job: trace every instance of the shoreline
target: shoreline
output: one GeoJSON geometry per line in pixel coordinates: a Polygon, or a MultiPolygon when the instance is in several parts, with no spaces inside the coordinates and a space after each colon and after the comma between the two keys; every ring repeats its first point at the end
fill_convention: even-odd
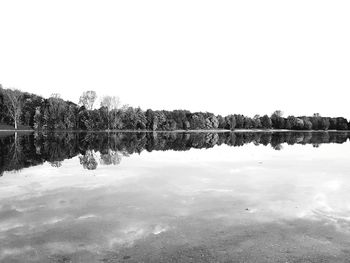
{"type": "Polygon", "coordinates": [[[124,133],[122,132],[129,133],[230,133],[239,133],[246,132],[244,133],[253,132],[263,132],[267,133],[282,132],[350,132],[350,130],[299,130],[277,129],[237,129],[233,130],[223,129],[213,129],[191,130],[182,130],[164,131],[142,130],[53,130],[48,131],[22,130],[17,130],[13,129],[11,130],[0,130],[0,132],[40,132],[49,133],[54,132],[52,133],[59,132],[76,132],[99,133],[124,133]]]}

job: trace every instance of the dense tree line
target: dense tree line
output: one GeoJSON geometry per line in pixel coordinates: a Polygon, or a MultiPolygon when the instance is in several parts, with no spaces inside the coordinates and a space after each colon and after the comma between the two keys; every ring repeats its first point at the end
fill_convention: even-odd
{"type": "Polygon", "coordinates": [[[97,168],[100,165],[114,165],[119,164],[122,158],[134,154],[138,154],[144,151],[164,151],[168,150],[181,151],[186,151],[192,148],[202,149],[203,148],[211,148],[217,145],[226,145],[235,147],[239,147],[252,142],[256,145],[269,145],[276,150],[281,150],[284,143],[291,145],[296,144],[310,144],[316,147],[324,143],[343,143],[347,141],[350,136],[350,132],[316,132],[312,133],[308,132],[278,132],[274,133],[268,132],[212,133],[201,132],[203,133],[171,133],[167,132],[157,133],[151,133],[143,132],[133,133],[129,132],[109,133],[102,132],[98,133],[76,132],[70,132],[68,133],[34,133],[18,135],[8,135],[0,137],[0,176],[5,171],[14,171],[48,162],[55,167],[60,167],[63,160],[78,156],[80,164],[86,169],[92,170],[97,168]]]}
{"type": "Polygon", "coordinates": [[[93,108],[97,98],[96,92],[92,91],[87,91],[82,94],[79,101],[79,105],[72,102],[61,99],[59,94],[52,94],[51,97],[46,99],[36,95],[22,92],[17,90],[5,89],[0,86],[0,123],[5,123],[10,124],[16,127],[20,124],[31,127],[36,130],[143,130],[162,131],[185,130],[199,130],[222,129],[230,130],[241,129],[277,129],[300,130],[346,130],[350,129],[350,124],[347,119],[340,117],[335,118],[323,117],[316,113],[312,116],[301,116],[297,117],[293,116],[283,117],[282,111],[276,111],[270,116],[266,115],[262,116],[257,115],[252,118],[238,114],[223,116],[207,112],[190,112],[186,110],[176,110],[172,111],[160,110],[153,110],[149,109],[145,111],[138,107],[136,108],[126,105],[120,107],[120,103],[118,97],[106,96],[101,99],[100,108],[93,108]]]}

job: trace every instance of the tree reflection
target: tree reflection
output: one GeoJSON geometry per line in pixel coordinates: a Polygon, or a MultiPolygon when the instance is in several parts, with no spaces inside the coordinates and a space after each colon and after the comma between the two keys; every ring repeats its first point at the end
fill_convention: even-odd
{"type": "Polygon", "coordinates": [[[108,149],[107,153],[102,154],[101,152],[100,159],[100,163],[103,165],[116,165],[120,164],[122,156],[116,151],[114,151],[110,149],[108,149]]]}
{"type": "Polygon", "coordinates": [[[62,162],[60,161],[54,161],[50,162],[51,166],[54,167],[58,168],[62,166],[62,162]]]}
{"type": "Polygon", "coordinates": [[[211,148],[217,145],[226,145],[235,147],[239,147],[247,144],[271,146],[274,150],[282,150],[284,144],[292,145],[297,144],[305,145],[309,144],[314,147],[318,147],[325,143],[344,143],[348,140],[349,136],[348,132],[257,132],[244,132],[236,133],[232,132],[210,133],[201,132],[199,133],[191,133],[143,132],[137,133],[133,132],[115,133],[94,133],[66,132],[68,133],[26,134],[14,134],[0,135],[0,176],[6,171],[15,171],[27,167],[49,162],[51,166],[59,168],[64,160],[78,156],[80,163],[84,169],[92,170],[97,169],[98,165],[118,165],[123,158],[136,153],[140,154],[143,151],[164,151],[168,150],[179,151],[186,151],[192,148],[202,149],[203,148],[211,148]]]}
{"type": "Polygon", "coordinates": [[[98,164],[96,160],[96,154],[94,151],[90,150],[89,150],[83,155],[79,156],[80,163],[83,167],[85,169],[90,170],[94,170],[97,168],[98,164]]]}
{"type": "Polygon", "coordinates": [[[9,167],[13,169],[17,167],[19,165],[20,161],[23,157],[23,150],[22,145],[19,140],[23,138],[18,138],[17,132],[15,132],[14,139],[14,140],[10,147],[8,152],[9,160],[9,167]]]}
{"type": "Polygon", "coordinates": [[[274,150],[275,150],[279,151],[283,149],[283,148],[282,144],[279,144],[272,146],[274,150]]]}

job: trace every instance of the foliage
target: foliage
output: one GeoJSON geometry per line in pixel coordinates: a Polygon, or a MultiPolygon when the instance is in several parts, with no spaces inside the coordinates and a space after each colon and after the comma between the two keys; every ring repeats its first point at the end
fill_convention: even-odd
{"type": "Polygon", "coordinates": [[[278,132],[274,133],[266,132],[249,132],[209,133],[205,132],[197,133],[182,132],[176,133],[171,133],[165,132],[159,133],[137,132],[104,132],[92,133],[88,132],[32,133],[25,133],[18,136],[11,134],[0,137],[0,176],[5,171],[13,171],[32,166],[39,165],[47,161],[54,167],[64,166],[63,160],[77,156],[81,165],[84,169],[93,170],[104,165],[118,165],[121,161],[123,157],[144,151],[164,151],[168,150],[185,151],[195,148],[199,149],[204,148],[209,148],[223,144],[235,147],[251,143],[258,145],[269,145],[276,150],[282,150],[283,143],[290,144],[311,144],[318,147],[320,145],[326,143],[345,143],[350,137],[350,132],[312,132],[297,131],[295,132],[278,132]]]}
{"type": "Polygon", "coordinates": [[[79,103],[79,104],[90,110],[92,110],[96,99],[97,99],[97,95],[95,91],[86,91],[80,96],[79,103]]]}
{"type": "Polygon", "coordinates": [[[140,130],[161,131],[184,130],[202,130],[223,129],[227,130],[244,129],[279,129],[302,130],[348,130],[350,126],[348,120],[342,117],[331,118],[321,116],[318,112],[311,116],[293,116],[283,117],[283,112],[278,110],[270,115],[261,116],[256,114],[253,118],[239,114],[232,114],[224,116],[206,112],[192,112],[178,109],[171,111],[150,109],[143,111],[140,107],[136,108],[126,105],[120,107],[120,98],[113,96],[103,96],[100,102],[100,108],[96,109],[92,108],[97,97],[96,91],[87,91],[82,94],[79,101],[80,106],[72,102],[63,100],[58,92],[53,94],[47,100],[37,95],[22,92],[18,90],[4,89],[0,84],[0,123],[15,125],[23,125],[32,127],[36,130],[140,130]]]}
{"type": "Polygon", "coordinates": [[[3,97],[3,103],[5,107],[6,111],[8,115],[12,120],[14,124],[14,128],[17,129],[22,111],[23,105],[23,94],[21,91],[14,89],[16,90],[8,89],[3,89],[2,92],[4,96],[3,97]]]}

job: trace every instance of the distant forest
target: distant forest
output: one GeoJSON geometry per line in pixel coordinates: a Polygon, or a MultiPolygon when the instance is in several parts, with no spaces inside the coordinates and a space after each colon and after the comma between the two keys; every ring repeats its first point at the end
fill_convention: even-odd
{"type": "Polygon", "coordinates": [[[270,115],[256,115],[252,118],[239,114],[234,114],[223,116],[207,112],[192,112],[185,110],[176,110],[170,111],[149,109],[145,111],[139,107],[135,108],[127,105],[121,106],[118,96],[105,96],[101,98],[99,108],[93,108],[98,99],[95,91],[87,91],[82,94],[78,104],[61,99],[59,94],[52,94],[50,98],[46,98],[18,90],[6,89],[0,85],[0,127],[5,124],[10,125],[15,129],[23,126],[41,131],[64,130],[141,130],[162,131],[185,130],[200,130],[223,129],[229,130],[242,129],[277,129],[300,130],[350,130],[350,124],[346,118],[340,117],[333,118],[329,117],[323,117],[316,113],[312,116],[293,116],[283,117],[282,111],[276,111],[270,115]]]}

